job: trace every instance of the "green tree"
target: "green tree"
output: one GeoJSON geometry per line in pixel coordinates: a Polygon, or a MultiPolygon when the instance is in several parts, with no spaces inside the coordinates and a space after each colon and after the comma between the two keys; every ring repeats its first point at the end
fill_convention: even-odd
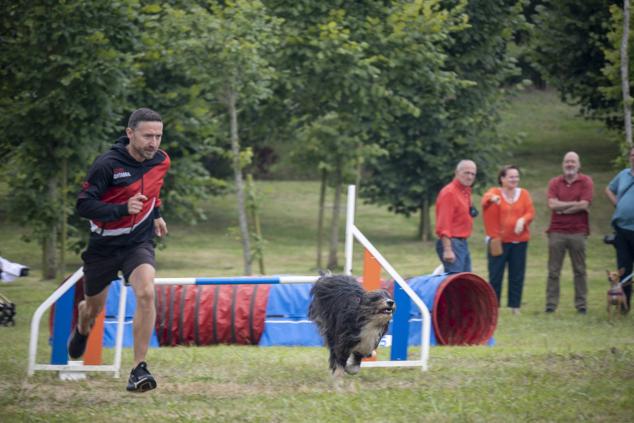
{"type": "Polygon", "coordinates": [[[630,22],[630,4],[629,0],[624,0],[623,4],[622,33],[620,44],[620,68],[622,92],[622,98],[624,118],[624,128],[626,144],[630,147],[632,147],[632,125],[631,106],[632,100],[630,94],[629,63],[629,44],[630,22]]]}
{"type": "MultiPolygon", "coordinates": [[[[267,1],[275,15],[284,19],[284,48],[279,59],[288,84],[279,86],[278,95],[285,99],[287,108],[298,130],[295,142],[304,162],[309,162],[322,173],[322,184],[327,183],[334,188],[333,211],[330,227],[328,269],[339,268],[337,254],[340,216],[342,200],[342,184],[355,180],[363,162],[378,151],[370,135],[371,129],[380,126],[391,108],[407,106],[386,89],[381,73],[382,52],[372,46],[376,25],[387,18],[391,2],[373,1],[352,2],[340,0],[322,2],[302,1],[267,1]]],[[[321,201],[319,219],[323,221],[323,200],[321,201]]],[[[322,238],[318,235],[318,248],[322,238]]],[[[325,193],[324,185],[319,191],[325,193]]]]}
{"type": "Polygon", "coordinates": [[[563,101],[573,105],[578,105],[585,116],[604,120],[610,127],[621,127],[622,114],[614,115],[620,110],[618,97],[606,96],[600,87],[608,87],[612,85],[603,70],[606,64],[606,52],[620,45],[611,43],[608,37],[611,19],[610,6],[620,5],[621,1],[611,0],[586,0],[581,2],[573,0],[544,0],[542,5],[538,6],[532,38],[533,46],[533,58],[538,68],[549,84],[557,88],[563,101]]]}
{"type": "Polygon", "coordinates": [[[301,141],[294,153],[294,159],[310,165],[317,163],[322,177],[321,182],[318,215],[317,246],[317,256],[316,265],[318,269],[322,269],[322,245],[324,229],[326,187],[329,183],[334,188],[329,241],[327,268],[334,269],[338,267],[338,260],[339,222],[342,209],[342,192],[344,181],[354,181],[357,172],[358,162],[361,158],[371,156],[372,152],[366,150],[374,148],[371,144],[364,143],[361,133],[355,135],[350,133],[349,123],[335,112],[331,112],[318,118],[313,122],[304,126],[298,134],[301,141]]]}
{"type": "Polygon", "coordinates": [[[608,35],[609,46],[604,49],[605,61],[602,71],[607,81],[606,85],[599,87],[601,94],[618,108],[603,111],[605,115],[609,117],[609,121],[618,123],[618,128],[626,133],[624,146],[631,146],[631,131],[629,138],[627,134],[627,116],[632,114],[627,106],[631,106],[631,98],[629,94],[629,88],[632,84],[629,80],[629,71],[632,67],[633,54],[632,49],[632,31],[624,38],[624,29],[629,27],[629,23],[624,16],[624,10],[614,4],[610,9],[611,16],[608,35]],[[623,98],[628,97],[629,101],[623,98]],[[627,94],[623,95],[625,90],[627,94]]]}
{"type": "Polygon", "coordinates": [[[60,266],[57,253],[60,244],[63,270],[67,234],[66,221],[75,203],[72,199],[89,162],[112,134],[125,106],[125,94],[130,80],[133,40],[139,35],[133,21],[138,6],[135,0],[103,1],[94,3],[72,0],[52,5],[47,1],[3,2],[0,18],[2,52],[0,59],[0,150],[3,154],[2,170],[10,189],[7,199],[10,216],[31,229],[31,237],[42,245],[43,278],[54,278],[60,266]]]}
{"type": "Polygon", "coordinates": [[[277,73],[268,58],[279,45],[278,36],[281,21],[270,16],[262,3],[255,1],[238,0],[219,3],[209,1],[202,6],[194,5],[187,9],[166,8],[170,17],[163,28],[162,41],[167,48],[170,68],[185,70],[187,78],[196,84],[199,96],[207,101],[209,110],[220,112],[214,105],[220,105],[228,121],[228,136],[235,183],[239,225],[243,250],[244,274],[251,274],[252,259],[245,198],[243,167],[250,162],[250,150],[241,150],[239,124],[239,115],[242,108],[256,105],[271,95],[271,85],[277,73]]]}
{"type": "MultiPolygon", "coordinates": [[[[431,237],[430,209],[440,188],[450,180],[457,162],[465,158],[473,159],[484,173],[498,162],[508,141],[500,138],[495,130],[498,119],[498,112],[504,93],[504,83],[515,71],[513,60],[506,49],[514,28],[521,19],[521,3],[514,1],[447,2],[436,3],[436,25],[429,25],[430,18],[421,19],[423,12],[413,13],[406,8],[400,15],[400,20],[408,23],[409,32],[402,36],[396,25],[390,29],[383,50],[391,52],[388,57],[393,78],[389,87],[413,104],[421,112],[414,114],[404,114],[393,120],[380,144],[387,152],[387,156],[373,161],[369,167],[370,174],[362,194],[371,202],[388,205],[390,210],[408,216],[420,211],[419,237],[425,240],[431,237]],[[439,6],[453,7],[447,10],[439,6]]],[[[420,8],[427,2],[420,2],[420,8]]]]}
{"type": "MultiPolygon", "coordinates": [[[[166,50],[167,41],[163,40],[165,28],[173,28],[174,10],[154,3],[142,7],[137,21],[142,35],[135,42],[134,75],[128,95],[128,103],[135,107],[148,106],[160,112],[165,122],[163,147],[172,157],[172,166],[166,178],[162,193],[166,218],[194,224],[207,218],[200,204],[200,199],[226,192],[227,185],[223,175],[205,163],[211,157],[223,157],[227,154],[222,147],[224,126],[222,117],[211,100],[204,96],[203,87],[195,80],[189,76],[187,68],[174,59],[166,50]]],[[[172,2],[174,8],[185,13],[191,6],[190,2],[172,2]]],[[[171,42],[193,36],[186,32],[171,34],[171,42]]]]}

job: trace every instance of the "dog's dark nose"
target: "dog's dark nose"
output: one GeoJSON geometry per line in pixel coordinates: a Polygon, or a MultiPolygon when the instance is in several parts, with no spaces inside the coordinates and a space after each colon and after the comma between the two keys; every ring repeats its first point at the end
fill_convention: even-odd
{"type": "Polygon", "coordinates": [[[389,299],[385,302],[387,302],[387,306],[391,308],[394,306],[394,301],[389,299]]]}

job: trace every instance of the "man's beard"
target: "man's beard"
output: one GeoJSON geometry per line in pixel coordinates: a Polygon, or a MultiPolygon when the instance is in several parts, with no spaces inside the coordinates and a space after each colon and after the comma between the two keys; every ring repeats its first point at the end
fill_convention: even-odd
{"type": "Polygon", "coordinates": [[[133,146],[132,148],[135,150],[138,155],[142,157],[146,160],[151,160],[155,155],[158,150],[158,149],[150,151],[142,148],[137,148],[133,146]]]}
{"type": "Polygon", "coordinates": [[[147,160],[151,160],[155,155],[158,150],[146,151],[148,150],[142,150],[142,156],[147,160]]]}

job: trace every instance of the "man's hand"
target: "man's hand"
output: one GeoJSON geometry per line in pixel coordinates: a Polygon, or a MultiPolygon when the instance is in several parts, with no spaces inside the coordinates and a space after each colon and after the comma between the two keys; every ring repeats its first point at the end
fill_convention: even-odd
{"type": "Polygon", "coordinates": [[[450,248],[448,249],[444,249],[443,252],[443,261],[445,261],[449,263],[453,263],[454,262],[456,258],[454,253],[452,249],[450,248]]]}
{"type": "Polygon", "coordinates": [[[160,217],[154,220],[154,222],[155,234],[160,237],[166,236],[168,232],[167,227],[165,220],[161,217],[160,217]]]}
{"type": "Polygon", "coordinates": [[[143,205],[143,202],[149,199],[144,195],[140,193],[137,193],[128,200],[127,205],[129,214],[132,215],[138,214],[142,209],[143,205]]]}
{"type": "Polygon", "coordinates": [[[452,263],[454,262],[456,258],[452,248],[451,240],[449,237],[445,236],[441,236],[441,242],[443,250],[442,260],[448,262],[448,263],[452,263]]]}
{"type": "Polygon", "coordinates": [[[496,195],[492,195],[489,199],[489,202],[496,204],[500,204],[500,196],[496,195]]]}

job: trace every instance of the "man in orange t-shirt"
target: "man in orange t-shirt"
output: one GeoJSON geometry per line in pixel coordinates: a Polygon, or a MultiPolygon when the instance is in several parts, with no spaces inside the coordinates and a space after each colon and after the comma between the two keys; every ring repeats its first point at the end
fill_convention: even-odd
{"type": "Polygon", "coordinates": [[[437,254],[444,266],[444,270],[449,273],[458,272],[470,272],[472,268],[470,253],[468,247],[467,238],[471,235],[473,224],[473,218],[477,216],[477,210],[472,206],[471,193],[471,187],[474,183],[477,171],[476,164],[470,160],[463,160],[458,163],[455,172],[455,178],[439,192],[436,202],[436,234],[438,238],[436,245],[437,254]]]}

